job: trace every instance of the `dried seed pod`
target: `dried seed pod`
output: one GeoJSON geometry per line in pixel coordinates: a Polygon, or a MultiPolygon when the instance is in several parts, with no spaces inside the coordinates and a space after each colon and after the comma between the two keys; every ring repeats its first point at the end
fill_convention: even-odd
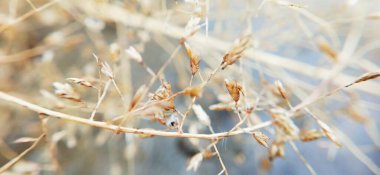
{"type": "Polygon", "coordinates": [[[240,94],[242,91],[242,86],[236,81],[230,81],[227,79],[225,79],[225,85],[230,95],[235,102],[236,103],[238,102],[240,98],[240,94]]]}
{"type": "Polygon", "coordinates": [[[202,152],[203,156],[204,159],[207,160],[212,158],[212,157],[216,155],[216,153],[211,151],[212,150],[206,149],[208,150],[205,150],[202,152]]]}
{"type": "Polygon", "coordinates": [[[298,135],[299,130],[297,126],[294,124],[292,120],[287,117],[283,116],[286,114],[277,113],[273,108],[270,112],[271,117],[274,119],[274,122],[272,123],[287,135],[289,136],[293,136],[298,135]]]}
{"type": "Polygon", "coordinates": [[[191,87],[187,87],[183,92],[183,94],[188,95],[192,97],[200,97],[202,93],[202,87],[200,86],[195,86],[191,87]]]}
{"type": "Polygon", "coordinates": [[[253,132],[253,134],[252,134],[256,141],[263,146],[267,148],[269,148],[268,143],[269,139],[270,138],[261,132],[259,131],[255,131],[257,132],[253,132]]]}
{"type": "Polygon", "coordinates": [[[170,97],[173,95],[171,85],[167,82],[163,80],[162,81],[162,85],[156,91],[153,95],[152,94],[151,100],[156,101],[162,101],[166,103],[165,107],[164,105],[164,110],[167,111],[173,111],[174,113],[175,109],[174,98],[170,97]]]}
{"type": "Polygon", "coordinates": [[[277,80],[276,79],[275,84],[277,91],[281,96],[284,100],[288,101],[288,97],[286,92],[284,88],[282,83],[280,82],[282,81],[277,80]]]}
{"type": "Polygon", "coordinates": [[[83,79],[77,78],[68,78],[65,80],[67,80],[73,83],[81,85],[82,86],[95,88],[94,87],[89,81],[83,79]]]}
{"type": "Polygon", "coordinates": [[[349,107],[347,111],[350,117],[357,122],[361,123],[365,123],[369,121],[369,118],[368,117],[364,115],[359,112],[359,109],[356,108],[358,107],[352,106],[350,107],[349,107]]]}
{"type": "Polygon", "coordinates": [[[354,84],[359,83],[373,79],[380,77],[380,69],[379,71],[366,73],[361,76],[356,80],[352,83],[348,85],[344,86],[347,87],[352,86],[354,84]]]}
{"type": "Polygon", "coordinates": [[[301,141],[306,142],[308,142],[316,140],[325,136],[324,132],[320,130],[311,130],[309,131],[305,131],[300,133],[299,137],[301,141]]]}
{"type": "Polygon", "coordinates": [[[285,154],[284,149],[284,143],[282,142],[274,142],[269,149],[269,159],[271,162],[274,158],[279,157],[284,157],[285,154]]]}
{"type": "Polygon", "coordinates": [[[335,62],[339,61],[336,59],[338,59],[337,54],[325,40],[321,40],[317,43],[318,45],[319,50],[327,55],[335,62]]]}
{"type": "Polygon", "coordinates": [[[186,49],[187,54],[190,60],[190,64],[191,70],[193,76],[198,72],[199,68],[199,66],[200,60],[198,56],[194,54],[194,53],[191,49],[189,45],[185,42],[184,41],[184,45],[186,49]]]}
{"type": "Polygon", "coordinates": [[[242,57],[244,52],[250,45],[251,37],[250,35],[247,35],[240,38],[237,44],[236,44],[223,56],[223,60],[221,64],[222,65],[222,69],[225,69],[228,65],[232,65],[233,64],[242,57]]]}
{"type": "Polygon", "coordinates": [[[74,89],[69,84],[65,83],[65,84],[57,82],[54,82],[53,85],[54,89],[54,93],[58,96],[62,98],[63,98],[74,101],[79,102],[81,101],[80,95],[74,91],[74,89]]]}
{"type": "Polygon", "coordinates": [[[267,157],[262,157],[260,160],[260,166],[262,170],[266,171],[266,172],[270,170],[272,166],[272,164],[269,158],[267,157]]]}
{"type": "Polygon", "coordinates": [[[340,147],[342,146],[340,142],[338,141],[337,137],[333,133],[330,127],[325,123],[320,120],[317,120],[317,122],[322,129],[324,133],[336,146],[340,147]]]}

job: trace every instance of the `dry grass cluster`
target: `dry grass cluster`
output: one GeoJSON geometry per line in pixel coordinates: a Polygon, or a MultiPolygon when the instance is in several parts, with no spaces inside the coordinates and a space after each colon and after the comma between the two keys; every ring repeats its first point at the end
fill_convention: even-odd
{"type": "Polygon", "coordinates": [[[380,174],[379,159],[380,139],[379,135],[380,89],[380,59],[380,19],[379,2],[350,0],[336,2],[326,1],[241,0],[233,1],[188,0],[182,1],[154,0],[86,0],[82,1],[62,0],[7,0],[0,3],[0,174],[244,174],[376,174],[380,174]],[[348,165],[338,167],[343,159],[348,165]]]}

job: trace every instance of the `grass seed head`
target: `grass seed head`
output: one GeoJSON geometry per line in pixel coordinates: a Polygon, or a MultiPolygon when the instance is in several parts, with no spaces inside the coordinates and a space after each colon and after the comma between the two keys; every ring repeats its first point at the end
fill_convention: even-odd
{"type": "Polygon", "coordinates": [[[274,142],[269,149],[269,159],[270,161],[274,160],[274,158],[280,157],[284,157],[285,153],[284,148],[284,143],[282,142],[274,142]]]}
{"type": "Polygon", "coordinates": [[[65,79],[73,83],[78,84],[85,87],[90,87],[94,88],[93,84],[86,80],[79,78],[69,78],[65,79]]]}
{"type": "Polygon", "coordinates": [[[185,45],[186,52],[190,60],[190,65],[191,71],[193,76],[198,72],[199,68],[200,59],[199,58],[191,49],[189,45],[185,42],[184,43],[184,47],[185,45]]]}
{"type": "Polygon", "coordinates": [[[350,106],[347,110],[348,113],[350,117],[351,118],[355,121],[361,123],[367,123],[369,120],[370,119],[366,116],[362,114],[361,113],[357,107],[353,106],[351,108],[350,106]]]}
{"type": "Polygon", "coordinates": [[[262,157],[260,160],[260,168],[265,171],[266,171],[266,172],[270,170],[272,166],[272,164],[269,158],[267,157],[262,157]]]}
{"type": "Polygon", "coordinates": [[[308,142],[316,140],[321,138],[325,136],[324,132],[320,130],[308,130],[310,131],[305,131],[301,132],[299,136],[300,140],[304,142],[308,142]]]}
{"type": "Polygon", "coordinates": [[[284,100],[288,101],[288,96],[284,88],[282,83],[280,82],[282,81],[277,80],[276,79],[275,84],[277,91],[281,96],[284,100]]]}
{"type": "Polygon", "coordinates": [[[200,97],[202,94],[202,87],[200,86],[194,86],[190,87],[187,87],[183,92],[183,94],[188,95],[192,97],[200,97]]]}
{"type": "Polygon", "coordinates": [[[205,150],[204,150],[202,154],[203,154],[204,161],[205,160],[211,159],[214,155],[215,157],[216,153],[211,151],[212,150],[207,149],[205,150]]]}
{"type": "Polygon", "coordinates": [[[171,98],[172,94],[173,96],[171,85],[167,82],[164,80],[162,80],[162,84],[156,91],[156,92],[152,95],[151,100],[158,101],[162,101],[166,103],[166,104],[164,107],[165,110],[168,111],[175,111],[175,109],[174,98],[171,98]]]}
{"type": "Polygon", "coordinates": [[[259,131],[255,131],[257,132],[253,132],[253,134],[252,134],[256,141],[263,146],[267,148],[269,148],[268,143],[269,139],[270,138],[261,132],[259,131]]]}
{"type": "Polygon", "coordinates": [[[379,71],[367,73],[362,75],[359,79],[358,79],[353,83],[359,83],[365,81],[366,81],[380,77],[380,69],[379,71]]]}
{"type": "Polygon", "coordinates": [[[80,95],[74,91],[74,90],[70,84],[66,83],[55,82],[53,83],[54,91],[54,92],[58,97],[66,99],[77,102],[80,102],[81,100],[80,95]]]}
{"type": "Polygon", "coordinates": [[[231,81],[227,79],[225,79],[225,85],[230,95],[235,102],[236,104],[239,101],[240,97],[240,93],[242,92],[242,88],[241,84],[236,81],[231,81]]]}
{"type": "Polygon", "coordinates": [[[286,112],[281,110],[272,109],[270,112],[271,117],[275,120],[274,121],[273,124],[285,134],[288,136],[293,136],[298,135],[299,129],[287,115],[281,112],[286,112]]]}
{"type": "Polygon", "coordinates": [[[232,65],[242,57],[245,50],[249,47],[250,47],[251,36],[250,35],[246,35],[246,36],[241,37],[237,43],[223,56],[223,60],[221,64],[222,65],[222,69],[225,69],[228,65],[232,65]]]}
{"type": "Polygon", "coordinates": [[[329,126],[325,123],[320,120],[317,120],[317,122],[322,129],[322,130],[327,137],[338,147],[342,147],[342,145],[338,140],[338,139],[333,132],[329,126]]]}
{"type": "Polygon", "coordinates": [[[326,41],[322,40],[321,40],[317,43],[318,45],[319,50],[328,56],[329,56],[329,58],[335,62],[339,61],[338,60],[338,57],[336,51],[335,52],[333,48],[331,48],[331,47],[326,41]]]}

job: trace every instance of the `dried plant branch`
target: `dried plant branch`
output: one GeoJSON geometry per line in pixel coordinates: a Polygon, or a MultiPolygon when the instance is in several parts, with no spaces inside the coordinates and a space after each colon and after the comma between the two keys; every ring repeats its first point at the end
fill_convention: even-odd
{"type": "Polygon", "coordinates": [[[40,142],[45,136],[45,133],[44,133],[42,134],[41,134],[35,142],[27,149],[7,163],[0,168],[0,173],[3,173],[9,169],[14,165],[26,155],[32,151],[40,142]]]}
{"type": "Polygon", "coordinates": [[[221,156],[216,145],[216,143],[213,144],[214,149],[217,154],[219,160],[223,169],[224,170],[219,173],[219,174],[226,173],[224,174],[228,175],[228,173],[227,168],[226,168],[221,156]]]}
{"type": "Polygon", "coordinates": [[[161,136],[165,137],[184,138],[197,138],[201,139],[214,140],[236,135],[247,133],[250,133],[261,128],[267,127],[271,125],[273,121],[268,121],[249,127],[241,129],[231,132],[223,132],[212,134],[197,134],[183,133],[162,131],[149,129],[138,129],[126,127],[122,127],[104,122],[95,121],[79,117],[50,110],[34,104],[27,102],[16,97],[12,96],[0,91],[0,99],[18,104],[29,109],[30,110],[56,118],[76,123],[105,129],[110,130],[116,133],[127,133],[141,135],[161,136]]]}
{"type": "Polygon", "coordinates": [[[352,85],[364,82],[370,80],[380,77],[380,71],[375,71],[377,72],[371,72],[364,74],[358,78],[353,82],[344,86],[340,87],[337,88],[320,96],[319,97],[307,100],[304,101],[296,106],[291,110],[296,111],[305,107],[306,107],[311,104],[314,103],[319,100],[323,99],[327,97],[335,94],[340,91],[344,90],[344,88],[347,88],[352,86],[352,85]]]}
{"type": "Polygon", "coordinates": [[[289,143],[298,156],[300,158],[307,168],[309,170],[310,174],[314,175],[318,175],[317,174],[313,168],[304,157],[300,152],[297,147],[293,141],[289,141],[289,143]]]}
{"type": "MultiPolygon", "coordinates": [[[[43,76],[38,70],[49,69],[62,79],[66,73],[78,78],[67,78],[72,84],[80,85],[73,87],[66,83],[53,83],[55,96],[46,90],[42,92],[45,100],[40,103],[32,103],[0,90],[0,100],[24,107],[39,114],[41,125],[50,149],[52,164],[49,164],[49,170],[59,171],[57,140],[63,139],[69,147],[76,146],[75,134],[80,127],[87,135],[96,126],[101,132],[96,137],[96,143],[117,151],[117,144],[106,144],[111,132],[117,134],[124,133],[126,145],[125,160],[128,164],[127,169],[133,173],[138,149],[146,149],[140,146],[140,138],[160,137],[187,138],[196,152],[191,158],[186,169],[196,171],[204,160],[217,156],[222,169],[219,174],[228,174],[224,158],[217,146],[224,139],[238,135],[248,137],[267,149],[268,153],[261,165],[263,171],[269,171],[273,159],[285,156],[285,146],[287,141],[312,175],[317,173],[297,148],[295,141],[310,142],[326,137],[330,140],[328,158],[336,148],[332,144],[345,147],[374,173],[378,175],[379,167],[365,154],[369,149],[356,146],[351,138],[342,133],[334,124],[334,113],[343,114],[364,127],[373,141],[378,145],[377,128],[369,110],[377,110],[377,105],[359,98],[364,91],[373,97],[380,97],[380,82],[371,80],[380,77],[380,67],[376,65],[378,60],[371,60],[373,51],[380,45],[377,41],[368,44],[367,39],[372,29],[366,27],[380,15],[353,13],[352,22],[341,20],[327,20],[326,15],[286,0],[276,0],[256,2],[246,2],[246,11],[242,12],[243,26],[234,26],[224,32],[225,18],[221,15],[210,18],[209,12],[223,12],[228,9],[228,2],[219,2],[210,9],[210,0],[187,0],[183,2],[168,2],[164,0],[157,2],[128,1],[123,5],[106,1],[79,1],[75,3],[50,0],[38,9],[31,0],[25,0],[22,10],[33,9],[17,17],[20,3],[12,0],[9,4],[9,15],[0,15],[0,36],[6,42],[0,50],[0,63],[16,63],[4,65],[4,70],[0,68],[0,80],[5,78],[5,89],[13,89],[19,86],[43,87],[57,80],[50,76],[45,79],[33,79],[33,86],[28,78],[24,81],[13,80],[12,74],[19,76],[18,68],[40,68],[30,75],[43,76]],[[224,124],[219,126],[223,131],[215,133],[209,116],[197,102],[204,105],[209,100],[218,102],[207,107],[211,110],[232,111],[239,120],[229,131],[224,124]],[[60,58],[64,55],[73,60],[78,52],[86,56],[89,47],[106,59],[102,60],[94,54],[98,68],[98,78],[93,65],[80,61],[81,66],[71,70],[71,64],[60,64],[60,58]],[[300,26],[294,27],[280,15],[254,22],[253,18],[259,19],[259,12],[263,14],[272,13],[272,8],[285,8],[284,12],[297,21],[300,26]],[[145,54],[147,59],[162,50],[171,56],[161,65],[147,66],[140,52],[145,54]],[[348,105],[329,113],[318,108],[323,105],[317,101],[329,98],[348,105]],[[287,46],[297,46],[289,51],[303,49],[314,56],[327,57],[331,60],[302,60],[297,56],[279,56],[301,54],[297,52],[288,52],[287,46]],[[118,116],[108,120],[94,121],[95,116],[101,105],[108,105],[103,115],[118,116]],[[53,120],[49,125],[49,130],[55,130],[57,124],[64,124],[65,130],[49,137],[47,119],[53,120]],[[123,102],[123,108],[117,99],[105,98],[112,85],[123,102]],[[348,68],[369,72],[357,78],[349,74],[348,68]],[[228,40],[236,30],[244,30],[233,45],[228,40]],[[97,89],[97,101],[95,106],[85,100],[96,94],[87,86],[97,89]],[[45,37],[38,31],[41,27],[33,25],[37,20],[45,30],[52,32],[45,37]],[[24,34],[18,39],[17,34],[29,26],[34,35],[24,34]],[[150,121],[163,125],[167,129],[153,129],[144,127],[157,127],[150,121]],[[198,120],[187,120],[193,110],[198,120]],[[134,94],[132,90],[140,81],[144,82],[134,94]],[[68,23],[71,25],[57,30],[53,27],[68,23]],[[146,70],[134,69],[134,61],[146,70]],[[40,11],[59,3],[59,8],[40,11]],[[288,31],[304,33],[295,36],[289,35],[288,31]],[[149,80],[133,80],[146,75],[149,80]],[[267,113],[273,118],[264,122],[262,117],[267,118],[267,113]],[[74,43],[81,43],[80,48],[72,48],[74,43]],[[292,101],[302,101],[293,108],[292,101]],[[184,104],[183,97],[192,100],[184,104]],[[238,79],[238,81],[229,81],[225,78],[238,79]],[[276,27],[271,27],[273,22],[279,23],[276,27]],[[149,73],[141,75],[135,70],[149,73]],[[209,32],[209,22],[214,25],[209,32]],[[263,134],[262,129],[266,130],[270,135],[263,134]],[[343,43],[339,36],[346,36],[343,43]],[[35,18],[23,21],[35,14],[35,18]],[[320,81],[316,88],[312,83],[320,81]],[[350,91],[351,87],[361,92],[350,91]],[[210,130],[203,133],[205,128],[203,124],[210,130]],[[189,126],[187,131],[183,131],[184,126],[189,126]],[[363,41],[364,47],[357,48],[363,41]],[[223,89],[223,79],[227,80],[223,89]],[[162,48],[157,50],[151,46],[162,48]],[[159,87],[151,91],[159,83],[159,87]],[[252,26],[258,26],[254,31],[252,26]],[[365,82],[359,86],[353,85],[365,82]],[[62,121],[57,123],[54,119],[62,121]]],[[[117,174],[124,169],[110,153],[110,174],[117,174]]],[[[9,160],[18,155],[8,154],[13,150],[6,148],[0,150],[9,160]]],[[[35,138],[23,137],[16,142],[38,142],[35,138]]],[[[235,158],[236,163],[244,163],[244,157],[238,153],[235,158]]],[[[13,110],[5,109],[6,121],[13,110]]],[[[5,133],[13,133],[11,129],[5,128],[5,133]]],[[[232,120],[223,120],[228,126],[232,120]]],[[[356,3],[349,1],[350,8],[356,3]]],[[[36,170],[40,172],[41,166],[36,166],[36,170]]]]}
{"type": "Polygon", "coordinates": [[[10,27],[16,24],[25,20],[35,14],[52,6],[58,2],[60,0],[53,0],[36,9],[34,9],[28,12],[14,20],[12,23],[4,25],[0,27],[0,33],[4,32],[6,30],[10,27]]]}

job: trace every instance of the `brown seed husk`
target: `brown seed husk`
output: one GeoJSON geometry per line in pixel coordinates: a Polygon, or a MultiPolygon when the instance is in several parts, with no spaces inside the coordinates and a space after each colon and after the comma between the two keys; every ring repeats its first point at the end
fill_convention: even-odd
{"type": "Polygon", "coordinates": [[[344,86],[347,87],[352,86],[354,84],[359,83],[373,79],[380,77],[380,70],[375,72],[366,73],[361,76],[356,80],[352,83],[348,85],[344,86]]]}
{"type": "Polygon", "coordinates": [[[200,60],[198,56],[194,54],[194,53],[191,49],[189,45],[185,42],[184,41],[184,45],[186,49],[187,54],[190,60],[190,66],[193,77],[198,71],[199,69],[199,66],[200,60]]]}
{"type": "Polygon", "coordinates": [[[183,93],[183,94],[188,95],[192,97],[200,97],[202,94],[202,87],[200,86],[192,86],[194,87],[189,87],[184,90],[183,93]]]}
{"type": "Polygon", "coordinates": [[[228,65],[232,65],[242,57],[245,50],[249,47],[250,47],[251,37],[251,35],[247,35],[240,38],[238,44],[234,45],[223,57],[223,60],[221,64],[222,65],[222,69],[225,69],[228,65]]]}
{"type": "Polygon", "coordinates": [[[164,80],[162,80],[162,84],[158,90],[152,95],[151,99],[155,101],[162,101],[166,104],[165,105],[161,107],[163,107],[165,111],[175,111],[175,109],[174,98],[171,98],[172,94],[173,96],[171,85],[167,82],[164,80]]]}
{"type": "Polygon", "coordinates": [[[320,130],[311,130],[309,131],[305,131],[300,133],[299,137],[301,141],[306,142],[308,142],[316,140],[325,136],[324,132],[320,130]]]}
{"type": "Polygon", "coordinates": [[[269,139],[270,138],[261,132],[259,131],[255,132],[252,133],[254,134],[252,134],[256,141],[263,146],[267,148],[269,148],[268,143],[269,139]]]}
{"type": "Polygon", "coordinates": [[[329,56],[329,58],[330,58],[335,62],[339,61],[338,60],[337,54],[335,50],[334,52],[334,48],[333,50],[330,45],[325,41],[320,41],[318,44],[318,46],[319,50],[329,56]]]}
{"type": "Polygon", "coordinates": [[[240,92],[242,92],[242,86],[236,81],[230,81],[226,79],[225,82],[226,87],[229,93],[233,100],[237,103],[239,101],[240,97],[240,92]]]}
{"type": "Polygon", "coordinates": [[[280,157],[284,157],[285,154],[284,149],[284,143],[282,142],[274,142],[269,149],[269,160],[271,161],[275,158],[280,157]]]}
{"type": "Polygon", "coordinates": [[[338,141],[337,137],[333,133],[330,127],[325,123],[320,120],[317,120],[317,122],[322,129],[325,135],[338,147],[342,147],[342,144],[338,141]]]}
{"type": "Polygon", "coordinates": [[[276,80],[275,83],[276,88],[278,92],[281,96],[283,99],[287,101],[288,99],[287,93],[286,92],[284,88],[282,83],[278,80],[276,80]]]}

